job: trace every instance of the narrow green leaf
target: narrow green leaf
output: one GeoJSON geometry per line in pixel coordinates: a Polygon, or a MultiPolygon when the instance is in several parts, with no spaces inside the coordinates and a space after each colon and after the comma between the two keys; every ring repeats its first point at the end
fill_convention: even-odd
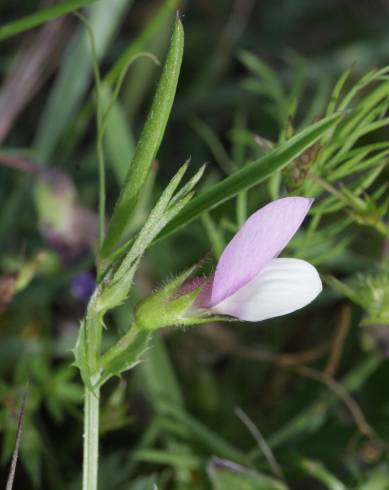
{"type": "Polygon", "coordinates": [[[370,472],[366,475],[366,480],[358,486],[356,490],[389,490],[389,486],[388,471],[386,464],[383,465],[370,472]]]}
{"type": "Polygon", "coordinates": [[[323,483],[328,490],[346,490],[346,486],[325,468],[321,463],[306,459],[302,459],[299,465],[303,471],[312,477],[323,483]]]}
{"type": "Polygon", "coordinates": [[[108,276],[113,275],[106,283],[102,293],[99,298],[99,307],[98,309],[105,312],[119,305],[126,299],[132,284],[132,280],[139,262],[143,254],[150,244],[162,230],[187,204],[193,198],[193,191],[182,196],[178,202],[175,202],[173,196],[187,169],[189,163],[185,163],[179,170],[165,189],[149,216],[143,227],[135,239],[129,241],[125,244],[123,252],[120,249],[120,255],[115,262],[121,264],[115,268],[115,266],[107,272],[108,276]]]}
{"type": "Polygon", "coordinates": [[[217,458],[213,458],[208,467],[208,473],[213,485],[213,490],[225,490],[229,489],[238,490],[287,490],[286,484],[276,479],[242,466],[238,465],[232,461],[228,461],[217,458]]]}
{"type": "Polygon", "coordinates": [[[239,55],[240,60],[252,73],[258,77],[260,81],[258,85],[262,90],[266,94],[279,105],[282,106],[286,103],[286,96],[282,85],[279,78],[269,66],[259,58],[251,53],[243,50],[239,55]]]}
{"type": "Polygon", "coordinates": [[[39,11],[35,13],[9,23],[0,28],[0,41],[16,35],[54,19],[69,13],[94,2],[96,0],[69,0],[39,11]]]}
{"type": "Polygon", "coordinates": [[[337,82],[331,94],[330,99],[327,110],[327,115],[331,114],[335,111],[343,88],[350,75],[351,70],[347,69],[342,73],[337,82]]]}
{"type": "Polygon", "coordinates": [[[133,458],[136,460],[151,463],[167,465],[179,468],[180,470],[184,469],[192,471],[199,470],[202,463],[199,457],[189,452],[181,451],[150,449],[142,449],[133,453],[133,458]]]}
{"type": "Polygon", "coordinates": [[[152,475],[152,476],[143,477],[138,479],[133,483],[129,489],[130,490],[158,490],[157,483],[157,476],[152,475]]]}
{"type": "Polygon", "coordinates": [[[183,398],[174,368],[171,362],[162,337],[158,335],[154,335],[152,339],[152,343],[145,359],[137,373],[141,378],[145,391],[149,398],[155,410],[159,413],[163,413],[163,400],[169,399],[173,403],[180,407],[184,405],[183,398]]]}
{"type": "Polygon", "coordinates": [[[190,415],[180,407],[172,403],[167,399],[161,401],[161,412],[163,416],[175,422],[187,431],[191,438],[200,442],[215,454],[221,457],[226,458],[239,463],[243,463],[246,459],[245,455],[238,449],[226,440],[218,433],[217,429],[213,430],[208,427],[195,418],[190,415]]]}
{"type": "Polygon", "coordinates": [[[191,123],[192,126],[199,136],[206,144],[211,152],[214,158],[219,165],[222,170],[228,175],[232,173],[235,169],[235,164],[230,158],[227,152],[222,143],[215,132],[205,123],[200,120],[201,119],[194,118],[191,123]]]}
{"type": "Polygon", "coordinates": [[[226,244],[223,236],[222,229],[217,227],[210,214],[206,212],[202,214],[202,222],[208,237],[208,239],[211,245],[214,256],[218,258],[221,256],[226,244]]]}
{"type": "Polygon", "coordinates": [[[80,370],[81,377],[84,383],[91,388],[90,383],[90,372],[88,368],[88,352],[87,331],[85,325],[85,319],[80,324],[79,334],[77,340],[76,345],[73,351],[74,357],[75,357],[74,366],[80,370]]]}
{"type": "MultiPolygon", "coordinates": [[[[151,192],[153,180],[153,174],[151,173],[140,198],[137,209],[137,214],[141,215],[140,218],[135,216],[129,227],[125,231],[126,233],[136,229],[139,226],[150,220],[151,214],[150,215],[144,210],[142,214],[142,203],[144,208],[145,203],[150,204],[151,200],[150,192],[151,192]],[[150,185],[150,177],[152,181],[150,185]]],[[[203,165],[189,181],[178,191],[174,195],[170,194],[171,198],[169,202],[170,214],[171,216],[172,207],[174,213],[174,205],[177,205],[183,199],[191,199],[194,192],[193,190],[201,178],[205,170],[205,165],[203,165]]],[[[107,258],[107,264],[116,262],[127,252],[134,242],[134,237],[132,237],[107,258]]],[[[165,196],[171,192],[171,184],[175,185],[175,181],[178,184],[177,176],[183,176],[183,169],[187,169],[189,162],[188,160],[178,172],[175,177],[164,191],[165,196]]],[[[162,218],[166,210],[160,207],[158,212],[161,213],[162,218]]],[[[148,242],[143,245],[146,249],[150,243],[148,242]]],[[[154,209],[151,213],[155,213],[154,209]]],[[[156,221],[160,221],[159,217],[156,221]]]]}
{"type": "Polygon", "coordinates": [[[142,361],[142,358],[148,348],[150,339],[150,333],[146,331],[139,331],[135,330],[134,336],[123,336],[118,342],[123,344],[117,355],[110,358],[109,361],[100,366],[101,368],[101,372],[100,385],[103,385],[109,378],[116,376],[118,377],[125,372],[133,368],[142,361]],[[123,339],[130,339],[125,343],[123,339]]]}
{"type": "Polygon", "coordinates": [[[297,157],[307,148],[316,142],[322,135],[336,124],[340,117],[339,113],[323,119],[302,131],[261,158],[245,166],[241,169],[192,200],[183,210],[164,230],[156,240],[160,240],[172,234],[198,217],[204,212],[212,209],[231,198],[237,195],[242,191],[253,187],[284,167],[291,161],[297,157]]]}
{"type": "Polygon", "coordinates": [[[144,186],[152,163],[160,146],[171,110],[175,94],[182,61],[184,42],[184,33],[182,25],[178,17],[177,18],[172,39],[162,75],[156,91],[152,105],[134,154],[123,188],[116,204],[109,228],[102,249],[102,256],[106,257],[119,242],[130,218],[134,212],[141,191],[144,186]]]}

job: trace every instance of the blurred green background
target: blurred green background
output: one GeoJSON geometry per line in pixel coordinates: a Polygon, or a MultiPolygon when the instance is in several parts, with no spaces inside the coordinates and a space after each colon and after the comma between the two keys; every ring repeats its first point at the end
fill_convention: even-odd
{"type": "MultiPolygon", "coordinates": [[[[363,311],[328,287],[314,304],[300,312],[256,325],[208,325],[185,330],[165,331],[156,337],[144,363],[121,380],[112,381],[103,390],[100,489],[160,490],[343,489],[383,490],[389,487],[387,443],[389,434],[388,362],[389,336],[382,326],[360,327],[363,311]]],[[[76,370],[72,366],[72,350],[92,279],[98,191],[95,144],[93,63],[88,35],[77,17],[67,15],[1,42],[0,73],[0,447],[1,481],[5,482],[14,445],[21,395],[29,382],[21,450],[14,488],[67,489],[80,488],[82,429],[82,387],[76,370]]],[[[180,10],[186,41],[183,66],[173,112],[133,229],[138,228],[168,180],[189,156],[193,171],[208,161],[204,189],[265,152],[267,147],[284,140],[293,127],[303,127],[325,113],[333,86],[343,71],[350,69],[349,88],[369,70],[387,65],[389,58],[389,2],[382,0],[187,0],[99,0],[84,9],[94,33],[97,55],[104,83],[103,104],[110,94],[109,80],[132,55],[145,50],[164,62],[176,10],[180,10]]],[[[229,202],[148,251],[137,277],[132,303],[211,251],[216,258],[246,215],[278,195],[279,183],[275,178],[256,187],[240,200],[229,202]]],[[[107,162],[107,206],[111,212],[152,98],[160,68],[147,56],[132,63],[108,122],[104,143],[107,162]]],[[[316,252],[298,242],[291,247],[295,255],[312,257],[322,273],[345,279],[375,268],[388,251],[387,239],[355,220],[346,234],[343,229],[316,252]]],[[[45,8],[56,2],[1,0],[0,17],[2,25],[45,8]]],[[[108,336],[114,337],[129,326],[132,306],[126,304],[108,319],[108,336]]],[[[388,181],[388,170],[383,168],[374,184],[377,191],[388,181]]],[[[389,131],[384,127],[367,142],[387,141],[389,131]]],[[[357,96],[361,98],[371,89],[366,85],[357,96]]],[[[381,98],[384,114],[389,92],[381,98]]]]}

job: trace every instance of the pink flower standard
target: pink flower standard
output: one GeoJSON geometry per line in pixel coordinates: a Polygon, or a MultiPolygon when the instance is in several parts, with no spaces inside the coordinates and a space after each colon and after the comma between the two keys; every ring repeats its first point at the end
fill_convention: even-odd
{"type": "Polygon", "coordinates": [[[218,262],[215,272],[204,287],[193,306],[206,309],[216,314],[229,315],[247,321],[259,321],[290,313],[305,306],[315,299],[322,289],[322,284],[317,270],[310,264],[304,260],[289,258],[277,258],[300,227],[312,204],[313,199],[298,197],[286,197],[270,203],[251,215],[227,246],[218,262]]]}

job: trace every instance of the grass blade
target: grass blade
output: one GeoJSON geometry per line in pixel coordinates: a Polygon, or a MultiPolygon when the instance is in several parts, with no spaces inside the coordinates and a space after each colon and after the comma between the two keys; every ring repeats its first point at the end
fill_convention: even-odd
{"type": "Polygon", "coordinates": [[[22,399],[19,413],[18,418],[17,430],[15,446],[12,457],[11,465],[6,486],[6,490],[12,490],[13,488],[14,479],[16,470],[16,466],[18,458],[20,446],[22,433],[25,410],[26,399],[27,399],[28,388],[26,385],[23,395],[22,399]]]}
{"type": "Polygon", "coordinates": [[[49,21],[69,13],[94,2],[96,0],[69,0],[67,1],[42,10],[30,15],[9,23],[0,28],[0,41],[11,37],[49,21]]]}
{"type": "Polygon", "coordinates": [[[304,472],[322,483],[329,490],[346,490],[346,486],[337,478],[331,473],[319,462],[314,461],[306,459],[302,459],[299,466],[300,466],[304,472]]]}
{"type": "Polygon", "coordinates": [[[242,191],[253,187],[284,167],[291,161],[300,155],[303,151],[314,143],[327,131],[336,124],[340,117],[339,113],[323,119],[304,130],[277,148],[268,153],[263,157],[245,166],[241,169],[192,200],[184,209],[164,230],[160,235],[157,240],[165,238],[192,221],[198,217],[204,212],[212,209],[231,198],[236,196],[242,191]]]}

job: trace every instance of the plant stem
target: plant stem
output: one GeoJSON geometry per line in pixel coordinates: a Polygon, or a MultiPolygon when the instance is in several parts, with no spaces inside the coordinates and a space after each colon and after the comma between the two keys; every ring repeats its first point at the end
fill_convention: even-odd
{"type": "Polygon", "coordinates": [[[100,393],[99,388],[95,388],[93,392],[87,387],[85,385],[84,398],[84,439],[83,462],[83,481],[82,490],[97,490],[98,486],[98,456],[99,434],[99,405],[100,393]]]}
{"type": "Polygon", "coordinates": [[[106,190],[105,167],[105,161],[103,147],[103,142],[102,140],[103,136],[99,134],[98,137],[97,147],[97,151],[99,171],[99,247],[101,247],[104,240],[105,234],[105,216],[106,194],[106,190]]]}

